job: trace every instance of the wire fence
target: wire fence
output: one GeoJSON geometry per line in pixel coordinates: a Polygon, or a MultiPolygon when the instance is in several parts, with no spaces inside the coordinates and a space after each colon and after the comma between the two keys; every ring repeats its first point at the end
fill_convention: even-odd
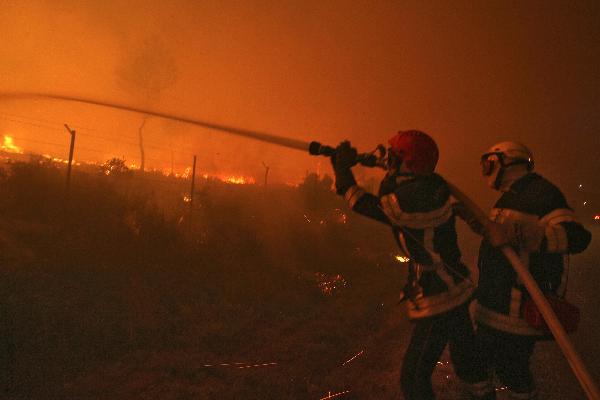
{"type": "MultiPolygon", "coordinates": [[[[104,142],[106,149],[77,144],[77,150],[92,153],[105,154],[116,148],[120,148],[130,155],[134,152],[139,151],[140,145],[139,137],[121,134],[111,136],[94,128],[77,125],[70,125],[77,133],[78,139],[88,143],[95,141],[104,142]]],[[[16,141],[20,143],[30,143],[47,145],[57,149],[63,149],[68,152],[69,140],[65,133],[64,123],[12,114],[0,113],[0,120],[6,121],[10,123],[32,127],[46,131],[55,133],[56,140],[42,140],[21,135],[9,135],[16,141]],[[64,140],[59,140],[59,138],[64,138],[64,140]]],[[[171,145],[165,147],[164,144],[144,138],[142,146],[146,149],[150,149],[165,153],[171,153],[176,154],[192,160],[194,153],[171,145]]],[[[164,164],[167,160],[165,158],[151,157],[145,157],[146,160],[164,164]]],[[[182,166],[188,166],[188,164],[179,162],[177,165],[182,166]]]]}

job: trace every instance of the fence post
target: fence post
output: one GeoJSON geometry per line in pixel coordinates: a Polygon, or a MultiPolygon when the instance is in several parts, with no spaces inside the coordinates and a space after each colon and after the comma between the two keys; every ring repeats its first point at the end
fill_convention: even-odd
{"type": "Polygon", "coordinates": [[[64,126],[71,135],[69,155],[67,170],[65,190],[66,201],[68,201],[70,189],[71,174],[72,170],[72,165],[74,150],[75,139],[76,135],[76,131],[69,128],[69,127],[65,122],[64,126]]]}
{"type": "Polygon", "coordinates": [[[190,202],[189,219],[189,227],[191,231],[192,225],[192,221],[194,202],[195,181],[196,167],[197,156],[195,155],[194,154],[193,159],[192,175],[191,182],[190,194],[189,198],[190,198],[189,204],[190,202]]]}
{"type": "Polygon", "coordinates": [[[265,189],[267,186],[268,180],[268,176],[270,167],[263,162],[262,163],[265,168],[264,183],[265,189]]]}

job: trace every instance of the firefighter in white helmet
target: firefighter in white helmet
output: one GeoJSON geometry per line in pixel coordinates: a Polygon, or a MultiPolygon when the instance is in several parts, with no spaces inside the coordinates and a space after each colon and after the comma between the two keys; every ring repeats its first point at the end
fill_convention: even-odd
{"type": "Polygon", "coordinates": [[[533,156],[530,150],[522,144],[517,142],[505,141],[492,146],[489,150],[482,155],[481,162],[483,175],[487,178],[488,185],[496,190],[507,191],[515,180],[521,177],[533,169],[534,165],[533,156]]]}
{"type": "MultiPolygon", "coordinates": [[[[530,368],[530,360],[536,341],[549,336],[530,324],[524,317],[524,304],[530,300],[529,294],[500,249],[504,245],[512,246],[526,265],[542,291],[547,294],[563,294],[565,266],[564,255],[582,252],[587,247],[592,235],[578,222],[560,190],[546,179],[533,171],[534,166],[533,155],[525,145],[506,140],[493,146],[481,156],[482,174],[490,186],[502,194],[489,215],[491,220],[480,248],[478,265],[480,273],[477,294],[477,305],[475,317],[478,326],[477,335],[482,347],[482,357],[489,370],[494,373],[508,389],[513,399],[536,399],[536,389],[530,368]]],[[[485,399],[495,399],[495,392],[490,379],[488,384],[478,388],[485,399]]]]}
{"type": "Polygon", "coordinates": [[[445,180],[434,172],[438,159],[438,147],[430,136],[420,131],[412,130],[400,132],[389,140],[388,172],[381,183],[378,196],[367,192],[357,185],[351,169],[356,163],[356,150],[347,142],[340,143],[332,160],[336,179],[335,183],[338,194],[345,197],[353,211],[389,225],[400,248],[410,258],[408,282],[403,291],[408,307],[408,316],[415,324],[412,336],[403,361],[400,382],[404,400],[430,400],[435,398],[431,381],[433,371],[445,347],[449,345],[451,358],[456,372],[460,379],[472,386],[484,383],[486,376],[481,366],[475,346],[475,338],[468,307],[471,302],[474,285],[469,276],[469,270],[461,261],[461,255],[457,241],[454,212],[451,202],[449,189],[445,180]]]}

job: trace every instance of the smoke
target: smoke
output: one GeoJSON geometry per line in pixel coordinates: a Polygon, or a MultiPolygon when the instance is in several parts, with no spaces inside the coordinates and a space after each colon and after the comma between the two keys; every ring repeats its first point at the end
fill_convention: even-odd
{"type": "MultiPolygon", "coordinates": [[[[231,126],[333,145],[346,138],[364,152],[385,141],[399,129],[419,128],[434,136],[441,150],[440,171],[471,191],[487,193],[476,172],[479,153],[497,140],[522,139],[535,151],[540,171],[560,178],[558,184],[593,182],[598,149],[596,135],[599,120],[586,117],[596,112],[600,81],[597,68],[600,51],[597,19],[600,14],[598,2],[581,2],[576,5],[553,3],[542,9],[529,2],[516,7],[489,3],[447,5],[418,2],[353,2],[342,7],[335,3],[301,2],[203,2],[179,0],[165,3],[57,0],[3,1],[0,17],[0,91],[52,92],[130,104],[231,126]],[[581,158],[581,148],[592,154],[581,158]]],[[[264,172],[263,162],[271,166],[269,180],[298,181],[306,170],[315,170],[317,161],[297,152],[284,153],[270,145],[262,145],[176,124],[165,124],[151,118],[144,130],[144,143],[188,153],[179,163],[189,163],[189,153],[205,154],[202,160],[211,160],[210,154],[221,154],[215,164],[229,163],[231,169],[254,168],[261,177],[264,172]]],[[[141,119],[124,113],[66,104],[59,106],[21,102],[8,108],[3,102],[0,111],[63,124],[67,122],[101,131],[97,135],[135,138],[141,119]]],[[[0,121],[18,137],[55,142],[59,134],[36,130],[27,125],[0,121]]],[[[138,153],[137,144],[116,155],[138,153]]],[[[147,147],[148,158],[163,158],[147,147]]],[[[163,166],[171,165],[168,153],[163,166]]],[[[87,146],[98,151],[98,143],[87,146]]]]}
{"type": "Polygon", "coordinates": [[[177,80],[177,67],[175,58],[169,50],[163,39],[155,35],[152,35],[147,37],[142,41],[131,49],[127,49],[121,54],[122,59],[115,72],[117,85],[125,91],[146,104],[156,102],[159,98],[160,94],[173,85],[177,80]]]}

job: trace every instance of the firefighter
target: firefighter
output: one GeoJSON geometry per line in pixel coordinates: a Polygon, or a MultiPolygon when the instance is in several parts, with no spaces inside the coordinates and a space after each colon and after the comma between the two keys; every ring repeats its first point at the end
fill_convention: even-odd
{"type": "MultiPolygon", "coordinates": [[[[502,194],[489,215],[491,221],[480,247],[478,266],[480,271],[475,318],[478,326],[477,335],[482,347],[482,360],[508,389],[512,397],[518,399],[536,399],[536,389],[530,368],[530,360],[536,341],[542,338],[543,333],[530,325],[524,318],[523,306],[529,298],[528,293],[509,262],[498,247],[509,244],[519,255],[544,293],[561,294],[565,279],[565,255],[582,252],[590,243],[591,235],[576,219],[560,190],[547,180],[533,171],[534,163],[531,151],[523,144],[507,141],[493,146],[481,156],[482,172],[489,186],[502,194]]],[[[485,392],[487,399],[495,399],[495,392],[490,380],[485,392]]]]}
{"type": "Polygon", "coordinates": [[[400,132],[389,140],[386,175],[382,181],[377,196],[367,192],[357,185],[351,169],[356,163],[356,150],[347,142],[341,142],[332,158],[337,193],[345,197],[351,209],[360,214],[389,225],[400,248],[409,258],[409,278],[402,295],[407,299],[409,317],[414,323],[414,328],[401,370],[400,386],[405,400],[424,400],[435,399],[431,381],[433,371],[445,347],[449,345],[451,359],[456,373],[461,380],[475,387],[484,383],[486,377],[480,366],[475,348],[473,325],[469,313],[469,306],[474,288],[468,269],[462,262],[455,227],[455,218],[448,187],[443,178],[434,172],[438,159],[438,147],[431,137],[420,131],[412,130],[400,132]]]}

